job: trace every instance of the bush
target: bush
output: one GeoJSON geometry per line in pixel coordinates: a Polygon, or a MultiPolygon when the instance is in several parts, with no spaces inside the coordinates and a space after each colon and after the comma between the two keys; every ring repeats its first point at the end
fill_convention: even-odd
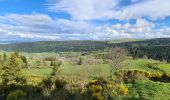
{"type": "Polygon", "coordinates": [[[96,59],[95,57],[91,56],[81,56],[79,59],[77,64],[80,65],[92,65],[99,64],[103,64],[103,60],[101,59],[96,59]]]}
{"type": "Polygon", "coordinates": [[[120,81],[120,82],[123,81],[127,82],[126,81],[128,82],[131,81],[140,80],[147,79],[155,75],[155,74],[152,75],[151,73],[140,70],[120,70],[116,72],[117,79],[121,80],[120,81]]]}
{"type": "Polygon", "coordinates": [[[121,83],[122,84],[118,84],[117,83],[116,88],[115,92],[116,90],[116,95],[121,96],[122,95],[126,95],[128,92],[128,88],[127,88],[121,83]]]}
{"type": "Polygon", "coordinates": [[[7,97],[7,100],[26,100],[26,92],[25,92],[21,90],[17,90],[10,92],[7,97]]]}
{"type": "Polygon", "coordinates": [[[103,96],[100,95],[102,94],[96,93],[95,94],[94,93],[90,99],[91,100],[105,100],[103,96]]]}

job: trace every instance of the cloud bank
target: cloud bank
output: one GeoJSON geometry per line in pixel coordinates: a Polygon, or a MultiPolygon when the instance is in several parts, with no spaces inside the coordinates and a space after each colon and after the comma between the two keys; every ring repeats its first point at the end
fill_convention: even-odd
{"type": "Polygon", "coordinates": [[[36,41],[43,40],[102,40],[116,38],[153,38],[166,37],[170,37],[170,26],[160,22],[170,16],[170,0],[130,0],[126,3],[124,3],[124,0],[103,0],[105,1],[97,0],[48,0],[45,4],[46,10],[55,14],[55,16],[51,16],[46,14],[35,12],[28,14],[19,14],[11,13],[0,15],[0,30],[1,38],[0,36],[1,41],[12,40],[38,40],[36,41]],[[57,16],[63,13],[70,15],[70,18],[58,18],[57,16]]]}
{"type": "Polygon", "coordinates": [[[112,19],[125,20],[129,19],[134,18],[148,17],[152,19],[153,18],[162,18],[170,15],[170,10],[169,3],[170,5],[170,0],[129,0],[132,2],[128,4],[130,5],[124,6],[119,6],[122,4],[119,4],[126,1],[122,0],[103,0],[105,1],[97,0],[53,0],[53,2],[52,3],[48,3],[49,7],[47,8],[49,11],[58,12],[65,12],[71,15],[73,19],[78,20],[89,20],[98,19],[102,20],[112,19]]]}

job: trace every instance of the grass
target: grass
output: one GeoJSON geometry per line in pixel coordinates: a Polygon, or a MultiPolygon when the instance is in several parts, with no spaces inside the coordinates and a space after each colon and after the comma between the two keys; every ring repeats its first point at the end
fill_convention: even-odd
{"type": "Polygon", "coordinates": [[[166,72],[170,72],[170,64],[160,64],[158,67],[162,69],[166,72]]]}
{"type": "Polygon", "coordinates": [[[125,66],[122,68],[127,69],[131,69],[142,70],[150,72],[163,72],[161,71],[166,72],[170,72],[170,64],[167,64],[156,60],[148,59],[139,59],[137,60],[128,60],[125,62],[125,66]],[[158,69],[154,69],[147,66],[150,65],[157,68],[158,69]]]}
{"type": "Polygon", "coordinates": [[[31,75],[42,76],[49,76],[51,74],[52,70],[52,68],[32,68],[30,69],[24,69],[23,68],[22,73],[27,76],[31,75]]]}
{"type": "Polygon", "coordinates": [[[170,83],[155,82],[148,80],[144,80],[142,81],[137,81],[134,83],[127,84],[129,91],[129,93],[127,97],[130,100],[169,100],[170,98],[170,83]]]}
{"type": "MultiPolygon", "coordinates": [[[[108,64],[92,65],[72,65],[68,63],[65,63],[62,67],[61,66],[59,70],[58,74],[59,73],[58,77],[63,77],[69,80],[74,79],[72,80],[77,80],[86,81],[90,79],[91,78],[98,77],[102,76],[100,77],[105,77],[109,76],[110,70],[110,66],[108,64]]],[[[47,68],[44,67],[40,68],[31,68],[30,70],[26,69],[23,69],[22,73],[27,76],[31,75],[40,76],[49,76],[51,74],[52,70],[52,68],[47,68]]]]}
{"type": "MultiPolygon", "coordinates": [[[[96,77],[100,75],[103,76],[109,76],[110,71],[110,67],[109,64],[105,64],[91,65],[74,65],[67,63],[65,63],[59,70],[60,74],[74,76],[81,76],[83,75],[87,77],[96,77]]],[[[166,72],[170,72],[170,64],[166,64],[159,61],[147,59],[140,59],[136,60],[129,60],[125,61],[125,63],[123,69],[131,69],[142,70],[152,72],[156,72],[160,70],[157,70],[150,68],[147,67],[147,64],[156,64],[156,68],[157,67],[162,70],[166,72]]],[[[29,70],[24,68],[23,73],[26,75],[32,75],[43,76],[47,76],[51,74],[52,70],[52,68],[43,67],[41,68],[33,68],[29,70]]]]}

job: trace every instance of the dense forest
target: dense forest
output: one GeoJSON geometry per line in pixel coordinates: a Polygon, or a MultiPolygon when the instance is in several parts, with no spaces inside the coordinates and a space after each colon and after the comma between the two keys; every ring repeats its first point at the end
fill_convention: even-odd
{"type": "Polygon", "coordinates": [[[9,51],[30,52],[38,53],[39,52],[80,52],[86,52],[99,51],[106,50],[110,48],[117,47],[121,47],[126,49],[131,53],[129,54],[135,58],[141,58],[146,57],[158,60],[165,60],[169,62],[170,58],[170,38],[159,38],[157,39],[153,39],[143,40],[137,41],[139,40],[133,41],[129,41],[131,40],[124,42],[126,41],[115,43],[111,43],[112,40],[108,41],[87,41],[89,40],[83,41],[47,41],[24,43],[17,43],[0,45],[0,49],[2,50],[9,51]]]}

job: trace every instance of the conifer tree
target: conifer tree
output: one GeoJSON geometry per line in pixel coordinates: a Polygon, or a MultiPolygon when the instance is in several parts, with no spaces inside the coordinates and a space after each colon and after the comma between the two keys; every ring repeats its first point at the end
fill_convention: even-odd
{"type": "MultiPolygon", "coordinates": [[[[4,85],[7,85],[10,81],[14,81],[21,73],[22,65],[22,61],[17,53],[14,53],[10,55],[10,56],[6,61],[2,67],[2,81],[4,85]]],[[[6,56],[3,57],[6,59],[6,56]]]]}

